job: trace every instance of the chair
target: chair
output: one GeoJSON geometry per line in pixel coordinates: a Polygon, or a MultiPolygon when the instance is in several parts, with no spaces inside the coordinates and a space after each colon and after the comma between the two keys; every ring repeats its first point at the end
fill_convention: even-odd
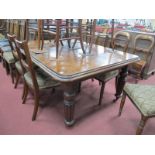
{"type": "MultiPolygon", "coordinates": [[[[126,52],[127,50],[130,39],[130,34],[127,32],[120,31],[116,33],[115,32],[114,37],[112,42],[113,46],[114,49],[118,49],[118,46],[120,51],[122,48],[122,51],[126,52]],[[124,38],[123,39],[121,38],[122,39],[119,38],[120,36],[124,38]],[[119,39],[119,43],[118,41],[119,39]]],[[[101,84],[101,88],[100,92],[99,103],[98,105],[101,105],[104,91],[105,86],[106,82],[107,82],[112,79],[115,78],[116,78],[115,81],[115,86],[117,86],[117,81],[119,73],[119,70],[113,70],[115,71],[106,72],[108,73],[101,74],[95,77],[95,79],[97,79],[101,84]]]]}
{"type": "Polygon", "coordinates": [[[139,79],[143,79],[143,76],[142,75],[144,71],[145,67],[148,63],[150,59],[151,55],[152,49],[154,46],[155,41],[153,36],[140,34],[135,37],[134,45],[134,49],[133,53],[138,55],[141,59],[141,60],[129,66],[129,74],[133,75],[136,79],[136,81],[137,83],[139,79]]]}
{"type": "Polygon", "coordinates": [[[2,25],[0,27],[0,62],[2,60],[3,50],[2,48],[8,46],[9,46],[9,42],[8,41],[5,37],[5,35],[3,35],[6,31],[5,24],[6,26],[5,21],[2,21],[2,25]]]}
{"type": "Polygon", "coordinates": [[[22,41],[15,40],[17,47],[21,64],[23,70],[24,76],[24,91],[23,104],[25,103],[28,93],[29,90],[32,90],[34,94],[34,100],[35,98],[34,107],[32,118],[32,120],[34,120],[36,119],[37,111],[38,111],[40,95],[39,96],[40,91],[45,89],[54,88],[60,85],[60,83],[56,81],[49,76],[43,71],[39,69],[38,70],[34,70],[33,66],[33,62],[32,62],[27,41],[22,41]]]}
{"type": "MultiPolygon", "coordinates": [[[[1,48],[3,63],[6,68],[7,75],[8,74],[10,73],[11,75],[12,83],[14,83],[15,74],[14,70],[15,72],[15,64],[16,60],[12,52],[14,51],[14,46],[12,46],[12,41],[9,41],[9,46],[4,46],[1,48]]],[[[10,20],[10,23],[8,27],[9,29],[9,34],[18,36],[19,38],[19,23],[18,25],[19,21],[17,20],[10,20]]]]}
{"type": "Polygon", "coordinates": [[[136,131],[137,136],[138,135],[142,133],[145,125],[148,119],[152,117],[155,117],[155,86],[151,85],[145,85],[135,84],[131,84],[127,83],[124,88],[123,93],[122,99],[120,105],[119,112],[119,116],[121,116],[122,110],[125,103],[126,95],[134,105],[137,108],[141,115],[141,119],[138,127],[136,131]]]}
{"type": "MultiPolygon", "coordinates": [[[[82,19],[80,19],[79,18],[78,23],[74,23],[74,20],[72,20],[66,19],[65,21],[58,19],[56,21],[56,40],[55,38],[56,44],[56,58],[58,58],[59,47],[59,43],[60,41],[61,45],[63,40],[67,40],[68,42],[68,47],[71,48],[70,42],[71,44],[71,39],[75,39],[74,43],[73,44],[72,48],[74,48],[75,45],[77,40],[81,40],[80,41],[81,48],[84,54],[86,54],[86,52],[84,48],[83,41],[83,31],[82,31],[85,25],[82,24],[82,19]],[[64,33],[61,32],[64,30],[66,30],[66,32],[64,33]],[[73,30],[76,30],[76,33],[73,32],[73,30]]],[[[89,52],[90,54],[92,46],[94,40],[94,36],[95,30],[96,20],[94,19],[93,23],[92,34],[90,35],[91,37],[89,52]]]]}
{"type": "Polygon", "coordinates": [[[14,64],[11,64],[15,66],[13,66],[15,70],[16,71],[14,71],[16,75],[16,80],[14,88],[17,88],[18,83],[23,73],[22,68],[20,63],[18,54],[16,49],[17,49],[15,42],[15,40],[16,36],[14,35],[7,34],[8,39],[11,47],[12,50],[13,48],[12,53],[12,59],[14,60],[14,64]]]}
{"type": "Polygon", "coordinates": [[[113,37],[112,43],[112,47],[113,49],[122,50],[123,52],[127,52],[128,45],[130,40],[130,36],[131,37],[129,33],[124,31],[119,31],[115,33],[113,37]]]}

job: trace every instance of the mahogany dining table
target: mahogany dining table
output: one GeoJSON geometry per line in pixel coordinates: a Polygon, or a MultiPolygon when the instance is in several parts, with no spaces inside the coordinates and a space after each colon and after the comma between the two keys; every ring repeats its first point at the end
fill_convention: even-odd
{"type": "MultiPolygon", "coordinates": [[[[75,123],[74,116],[74,110],[75,106],[74,102],[77,92],[77,88],[80,82],[91,78],[95,78],[99,74],[105,73],[114,70],[119,69],[119,74],[118,81],[116,87],[116,93],[115,95],[117,100],[121,96],[127,75],[128,69],[128,65],[129,65],[140,60],[138,56],[109,48],[97,45],[93,45],[91,53],[83,54],[82,50],[78,42],[74,48],[68,48],[68,46],[64,46],[60,47],[59,52],[59,56],[56,60],[56,47],[52,46],[45,46],[44,51],[37,50],[30,46],[29,46],[31,53],[32,61],[39,67],[53,78],[61,83],[63,87],[64,93],[64,121],[67,126],[71,126],[75,123]]],[[[84,47],[89,50],[88,45],[84,44],[84,47]]]]}

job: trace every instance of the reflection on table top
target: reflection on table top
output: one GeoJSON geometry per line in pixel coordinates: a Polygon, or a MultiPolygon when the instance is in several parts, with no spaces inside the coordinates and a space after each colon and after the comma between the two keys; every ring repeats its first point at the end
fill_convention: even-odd
{"type": "MultiPolygon", "coordinates": [[[[105,71],[110,70],[135,62],[139,60],[139,57],[135,55],[127,53],[124,53],[120,51],[113,50],[109,48],[105,48],[101,46],[95,45],[93,46],[91,54],[83,55],[83,53],[79,45],[75,45],[77,46],[73,49],[69,49],[68,46],[64,46],[59,48],[59,57],[56,61],[55,54],[56,48],[54,47],[46,48],[42,51],[34,50],[34,49],[30,47],[32,55],[32,58],[34,62],[35,63],[47,72],[56,78],[65,80],[66,79],[74,80],[79,78],[83,76],[94,75],[92,74],[100,73],[105,71]]],[[[84,48],[87,48],[86,44],[84,48]]]]}

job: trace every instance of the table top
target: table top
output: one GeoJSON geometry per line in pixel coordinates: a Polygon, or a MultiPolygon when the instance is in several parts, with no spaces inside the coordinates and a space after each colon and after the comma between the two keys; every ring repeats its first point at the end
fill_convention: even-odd
{"type": "MultiPolygon", "coordinates": [[[[81,49],[79,44],[77,43],[75,48],[74,49],[70,48],[69,50],[68,46],[59,47],[59,57],[60,58],[56,59],[56,48],[51,46],[51,47],[46,48],[42,51],[32,49],[34,48],[29,47],[30,49],[33,62],[50,75],[57,80],[61,81],[62,82],[68,82],[82,79],[86,78],[91,77],[100,73],[116,69],[137,61],[139,60],[139,57],[135,55],[115,50],[113,51],[112,49],[103,47],[98,45],[93,46],[91,54],[89,54],[83,55],[82,49],[81,49]]],[[[83,45],[87,48],[88,49],[87,45],[83,45]]]]}

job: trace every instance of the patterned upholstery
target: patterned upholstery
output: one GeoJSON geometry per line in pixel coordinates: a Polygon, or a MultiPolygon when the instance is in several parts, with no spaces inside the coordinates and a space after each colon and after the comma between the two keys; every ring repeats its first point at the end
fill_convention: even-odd
{"type": "Polygon", "coordinates": [[[155,86],[149,85],[132,84],[126,84],[124,88],[124,90],[133,101],[138,108],[142,113],[145,116],[150,116],[155,115],[155,86]]]}
{"type": "Polygon", "coordinates": [[[7,52],[11,52],[11,47],[9,46],[4,46],[6,47],[2,47],[1,49],[4,53],[7,52]]]}
{"type": "Polygon", "coordinates": [[[5,36],[0,33],[0,40],[5,39],[5,36]]]}
{"type": "Polygon", "coordinates": [[[15,63],[15,60],[13,56],[12,52],[4,52],[3,57],[3,58],[6,62],[10,64],[11,63],[15,63]]]}
{"type": "MultiPolygon", "coordinates": [[[[39,88],[39,89],[43,89],[48,88],[55,86],[59,86],[60,84],[60,83],[56,81],[46,74],[46,73],[39,69],[37,69],[36,72],[36,77],[39,88]]],[[[32,88],[33,88],[32,77],[31,79],[31,74],[32,73],[28,72],[24,74],[24,78],[27,84],[32,88]]]]}
{"type": "Polygon", "coordinates": [[[9,43],[7,39],[3,40],[0,40],[0,47],[10,46],[9,45],[9,43]]]}
{"type": "Polygon", "coordinates": [[[0,34],[0,47],[9,46],[8,38],[7,40],[4,35],[0,34]]]}
{"type": "Polygon", "coordinates": [[[117,76],[119,72],[118,70],[113,70],[115,71],[106,72],[108,73],[103,73],[95,77],[97,79],[100,81],[104,81],[105,82],[117,76]]]}
{"type": "Polygon", "coordinates": [[[15,66],[18,72],[21,74],[23,73],[21,65],[19,61],[18,60],[15,64],[15,66]]]}

